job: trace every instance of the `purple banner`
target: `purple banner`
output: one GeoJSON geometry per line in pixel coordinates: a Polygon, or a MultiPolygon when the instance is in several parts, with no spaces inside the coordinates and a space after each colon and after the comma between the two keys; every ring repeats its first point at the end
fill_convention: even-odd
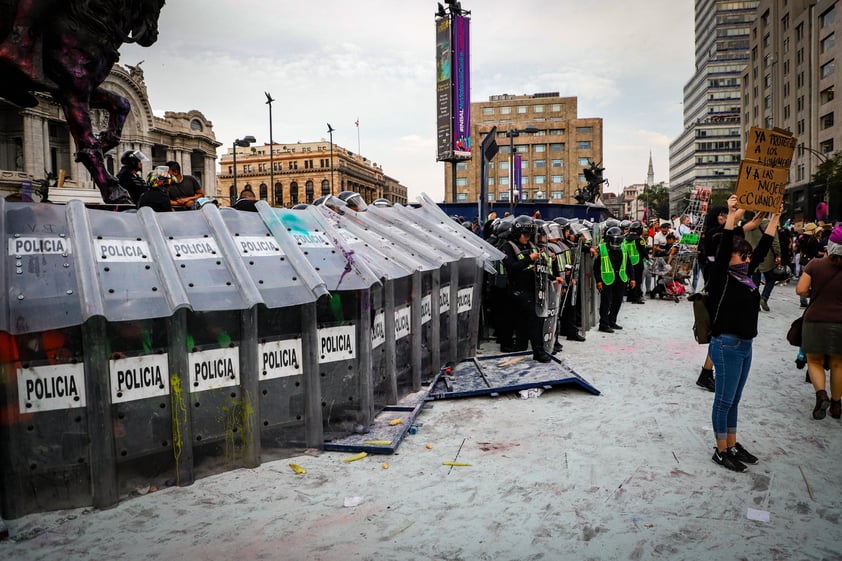
{"type": "Polygon", "coordinates": [[[518,201],[523,200],[522,185],[522,157],[519,155],[514,155],[514,164],[513,175],[514,185],[513,189],[517,192],[518,196],[518,201]]]}
{"type": "Polygon", "coordinates": [[[470,60],[469,29],[470,19],[463,16],[455,16],[453,20],[452,40],[453,82],[453,150],[454,156],[464,158],[471,156],[470,109],[470,60]]]}
{"type": "Polygon", "coordinates": [[[452,139],[453,112],[452,89],[452,53],[450,20],[446,18],[436,19],[436,40],[437,90],[436,108],[437,120],[437,159],[441,161],[451,160],[453,156],[452,139]]]}

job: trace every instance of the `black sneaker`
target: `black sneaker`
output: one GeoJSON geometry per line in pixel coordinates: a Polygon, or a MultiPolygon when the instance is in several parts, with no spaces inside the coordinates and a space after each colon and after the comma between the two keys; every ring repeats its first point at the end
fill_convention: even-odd
{"type": "Polygon", "coordinates": [[[582,342],[587,341],[585,337],[577,333],[578,334],[567,336],[567,340],[572,341],[582,342]]]}
{"type": "Polygon", "coordinates": [[[749,464],[754,465],[758,463],[758,458],[752,454],[747,451],[740,443],[736,443],[734,447],[730,448],[729,451],[736,459],[745,464],[749,464]]]}
{"type": "Polygon", "coordinates": [[[556,342],[554,343],[552,354],[555,354],[562,351],[563,350],[563,346],[560,343],[556,342]]]}
{"type": "Polygon", "coordinates": [[[610,327],[615,330],[622,330],[623,328],[623,327],[615,323],[614,324],[610,324],[610,327]]]}
{"type": "Polygon", "coordinates": [[[712,459],[713,462],[730,470],[741,473],[746,471],[747,467],[728,450],[720,452],[715,447],[712,459]]]}
{"type": "Polygon", "coordinates": [[[598,329],[598,331],[606,333],[614,333],[614,329],[610,328],[612,327],[604,326],[600,326],[598,329]]]}
{"type": "Polygon", "coordinates": [[[552,359],[549,354],[545,353],[541,353],[543,354],[539,354],[533,355],[533,359],[537,362],[544,363],[548,363],[552,361],[552,359]]]}

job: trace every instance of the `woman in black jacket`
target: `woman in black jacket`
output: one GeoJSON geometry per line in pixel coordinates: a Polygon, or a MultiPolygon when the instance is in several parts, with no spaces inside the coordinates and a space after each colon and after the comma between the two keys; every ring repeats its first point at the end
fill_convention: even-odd
{"type": "Polygon", "coordinates": [[[737,442],[738,407],[751,365],[753,339],[757,334],[760,295],[751,277],[769,250],[777,230],[780,214],[773,214],[765,231],[755,250],[744,238],[734,236],[736,221],[745,211],[737,209],[737,198],[733,194],[728,200],[728,212],[715,260],[709,269],[710,275],[708,282],[710,313],[712,319],[711,340],[708,351],[714,365],[716,375],[715,394],[712,410],[712,422],[717,446],[711,460],[733,471],[744,472],[746,463],[755,464],[759,460],[737,442]]]}

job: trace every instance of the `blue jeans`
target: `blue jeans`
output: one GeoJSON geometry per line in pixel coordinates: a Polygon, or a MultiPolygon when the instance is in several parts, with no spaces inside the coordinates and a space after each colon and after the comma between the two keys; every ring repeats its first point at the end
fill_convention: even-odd
{"type": "Polygon", "coordinates": [[[768,277],[766,273],[755,272],[752,276],[752,279],[759,288],[760,286],[761,275],[765,282],[762,289],[761,298],[768,301],[768,300],[775,285],[775,282],[768,277]]]}
{"type": "Polygon", "coordinates": [[[715,368],[715,393],[712,410],[712,423],[716,439],[721,440],[726,439],[728,433],[735,434],[737,429],[738,411],[741,395],[749,374],[752,356],[752,339],[741,339],[733,335],[723,334],[711,339],[708,351],[715,368]]]}

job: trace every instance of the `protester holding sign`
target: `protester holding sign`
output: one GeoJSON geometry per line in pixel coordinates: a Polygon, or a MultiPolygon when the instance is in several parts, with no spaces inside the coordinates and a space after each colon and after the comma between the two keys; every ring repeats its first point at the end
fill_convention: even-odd
{"type": "Polygon", "coordinates": [[[737,221],[745,210],[737,208],[737,195],[728,198],[728,213],[714,263],[710,267],[708,283],[711,324],[711,340],[708,351],[715,368],[715,395],[712,410],[712,421],[716,442],[712,461],[733,471],[744,472],[746,463],[755,464],[759,460],[736,441],[739,403],[750,370],[752,354],[752,342],[757,334],[760,295],[751,276],[765,257],[777,232],[780,214],[774,213],[755,251],[744,238],[735,237],[734,232],[737,221]]]}

